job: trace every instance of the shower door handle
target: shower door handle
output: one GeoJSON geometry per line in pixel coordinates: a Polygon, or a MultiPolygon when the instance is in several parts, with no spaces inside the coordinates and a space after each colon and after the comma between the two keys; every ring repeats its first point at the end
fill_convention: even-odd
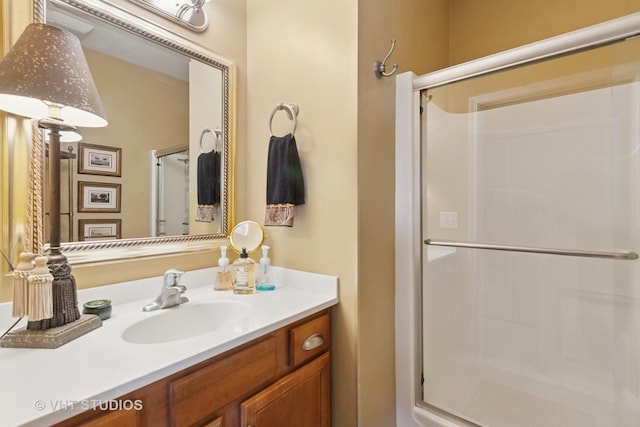
{"type": "Polygon", "coordinates": [[[454,247],[474,249],[494,250],[543,254],[596,258],[626,260],[635,260],[639,258],[637,252],[612,252],[590,251],[578,250],[558,249],[531,247],[504,245],[478,242],[468,242],[448,240],[441,240],[427,239],[423,242],[427,245],[454,247]]]}

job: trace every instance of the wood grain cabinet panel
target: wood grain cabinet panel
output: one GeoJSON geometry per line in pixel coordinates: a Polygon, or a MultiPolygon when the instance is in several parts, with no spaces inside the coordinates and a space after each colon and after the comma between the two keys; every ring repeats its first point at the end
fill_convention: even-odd
{"type": "Polygon", "coordinates": [[[265,340],[238,353],[172,382],[169,386],[169,400],[172,425],[179,426],[190,426],[210,416],[217,410],[246,394],[247,392],[265,385],[276,377],[276,363],[275,340],[272,336],[265,340]]]}
{"type": "Polygon", "coordinates": [[[138,417],[136,411],[118,410],[119,411],[106,412],[90,420],[80,424],[76,424],[77,426],[84,427],[109,427],[113,426],[124,427],[134,427],[138,426],[138,417]]]}
{"type": "Polygon", "coordinates": [[[86,411],[56,425],[60,427],[75,426],[97,427],[118,426],[164,426],[249,427],[330,427],[330,315],[327,309],[269,333],[252,341],[127,394],[115,400],[139,401],[143,406],[138,410],[86,411]]]}
{"type": "Polygon", "coordinates": [[[316,359],[281,379],[272,385],[245,401],[241,403],[241,427],[330,427],[330,353],[326,352],[316,359]]]}
{"type": "Polygon", "coordinates": [[[203,425],[202,427],[224,427],[223,420],[222,416],[204,424],[203,425]]]}

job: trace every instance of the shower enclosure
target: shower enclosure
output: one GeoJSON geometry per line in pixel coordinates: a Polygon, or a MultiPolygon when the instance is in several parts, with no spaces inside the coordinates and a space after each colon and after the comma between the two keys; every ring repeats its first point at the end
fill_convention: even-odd
{"type": "Polygon", "coordinates": [[[398,426],[485,425],[495,427],[615,427],[640,425],[640,233],[640,38],[640,14],[631,16],[433,74],[417,77],[408,72],[398,77],[397,115],[396,186],[396,241],[396,345],[398,426]]]}

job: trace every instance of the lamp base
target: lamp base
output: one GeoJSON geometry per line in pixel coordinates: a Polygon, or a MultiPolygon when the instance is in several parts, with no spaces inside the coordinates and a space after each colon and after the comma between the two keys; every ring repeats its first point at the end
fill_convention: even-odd
{"type": "Polygon", "coordinates": [[[8,333],[0,342],[0,347],[11,348],[42,348],[55,349],[103,325],[102,320],[96,315],[82,315],[79,319],[65,325],[44,330],[33,330],[22,328],[8,333]]]}

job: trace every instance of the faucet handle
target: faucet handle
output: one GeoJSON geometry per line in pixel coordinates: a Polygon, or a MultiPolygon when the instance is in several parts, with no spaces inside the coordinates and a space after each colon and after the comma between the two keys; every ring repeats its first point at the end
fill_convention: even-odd
{"type": "Polygon", "coordinates": [[[176,286],[179,284],[181,278],[184,273],[184,271],[177,269],[170,269],[166,271],[165,270],[163,283],[165,287],[176,286]]]}

